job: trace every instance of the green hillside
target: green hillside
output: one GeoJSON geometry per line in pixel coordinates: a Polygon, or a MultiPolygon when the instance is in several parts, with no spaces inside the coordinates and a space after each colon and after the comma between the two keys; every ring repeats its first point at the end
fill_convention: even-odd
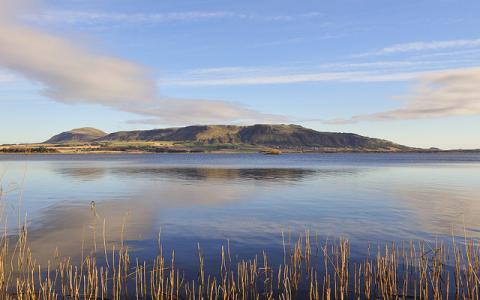
{"type": "Polygon", "coordinates": [[[220,125],[201,125],[173,128],[146,130],[123,131],[106,134],[99,130],[88,128],[77,129],[59,134],[49,139],[46,143],[62,144],[76,142],[92,142],[105,144],[143,142],[170,142],[179,147],[195,147],[205,149],[219,149],[226,148],[230,149],[249,148],[273,148],[289,150],[296,150],[323,151],[328,150],[337,151],[407,151],[412,149],[386,140],[371,138],[351,133],[320,132],[297,125],[284,125],[258,124],[250,126],[220,125]]]}

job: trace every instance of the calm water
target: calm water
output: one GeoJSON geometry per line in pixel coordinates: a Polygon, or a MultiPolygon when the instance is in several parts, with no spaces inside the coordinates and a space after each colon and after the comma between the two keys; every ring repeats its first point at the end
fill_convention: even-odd
{"type": "Polygon", "coordinates": [[[308,229],[322,240],[344,237],[352,241],[352,255],[364,253],[367,243],[416,239],[451,239],[452,235],[480,237],[480,154],[315,154],[268,156],[253,154],[236,155],[172,154],[156,155],[66,155],[24,156],[0,155],[0,173],[3,192],[2,206],[8,227],[14,231],[18,223],[18,215],[27,218],[30,240],[40,260],[50,258],[57,246],[61,253],[75,257],[81,254],[82,239],[87,249],[91,245],[93,231],[106,225],[106,238],[109,244],[118,243],[124,226],[124,240],[139,257],[148,259],[156,254],[158,232],[166,251],[175,248],[177,261],[187,270],[196,268],[197,260],[195,255],[198,242],[206,254],[206,262],[213,262],[218,256],[220,247],[230,241],[233,252],[240,257],[255,255],[266,249],[274,260],[282,255],[282,231],[293,236],[308,229]],[[96,213],[91,208],[92,200],[96,205],[96,213]]]}

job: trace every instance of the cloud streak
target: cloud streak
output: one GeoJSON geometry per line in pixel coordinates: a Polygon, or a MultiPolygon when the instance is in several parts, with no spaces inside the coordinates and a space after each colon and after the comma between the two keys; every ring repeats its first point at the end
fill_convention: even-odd
{"type": "Polygon", "coordinates": [[[188,12],[154,13],[130,13],[132,14],[122,13],[89,12],[67,11],[48,11],[40,14],[28,15],[24,17],[27,20],[47,23],[58,22],[74,24],[83,23],[91,24],[96,23],[107,23],[111,22],[120,23],[154,23],[177,22],[198,21],[214,19],[221,19],[235,17],[237,16],[230,12],[221,11],[203,12],[194,11],[188,12]]]}
{"type": "Polygon", "coordinates": [[[190,70],[164,81],[164,84],[176,86],[206,87],[213,86],[237,86],[262,85],[291,84],[325,82],[382,82],[415,80],[421,76],[444,68],[454,69],[471,64],[471,60],[431,61],[410,61],[383,61],[359,63],[337,63],[306,67],[302,66],[296,67],[233,67],[198,69],[190,70]]]}
{"type": "Polygon", "coordinates": [[[473,48],[480,47],[480,39],[462,39],[458,40],[431,41],[428,42],[422,41],[406,43],[397,44],[383,48],[377,51],[369,52],[357,55],[354,56],[356,57],[374,56],[381,55],[387,55],[405,53],[414,52],[429,51],[433,51],[449,49],[456,48],[473,48]]]}
{"type": "MultiPolygon", "coordinates": [[[[183,79],[171,82],[171,84],[194,86],[226,86],[249,85],[284,84],[324,82],[376,82],[411,81],[413,85],[409,94],[393,97],[401,106],[397,109],[369,114],[358,115],[345,119],[308,119],[296,118],[297,122],[319,122],[327,124],[347,124],[365,121],[388,121],[437,118],[455,116],[465,116],[480,115],[480,67],[464,67],[455,64],[460,60],[451,60],[453,64],[449,65],[449,61],[383,61],[360,63],[347,63],[327,64],[314,67],[318,70],[323,69],[335,71],[312,72],[308,73],[291,67],[233,67],[202,69],[191,70],[183,74],[183,79]],[[437,68],[449,66],[449,70],[437,68]]],[[[465,65],[471,65],[472,61],[466,60],[465,65]]]]}
{"type": "Polygon", "coordinates": [[[129,61],[93,52],[61,37],[20,24],[11,15],[17,13],[18,7],[12,7],[8,0],[0,0],[0,9],[2,13],[0,21],[0,65],[23,75],[31,80],[42,84],[44,94],[54,100],[65,103],[81,103],[98,104],[124,111],[135,113],[153,118],[160,122],[171,124],[226,122],[232,122],[246,120],[256,120],[271,119],[275,117],[263,114],[234,103],[221,101],[186,99],[178,99],[159,97],[156,90],[156,83],[147,69],[129,61]]]}
{"type": "Polygon", "coordinates": [[[180,86],[206,87],[211,86],[234,86],[257,85],[267,85],[290,84],[308,83],[329,82],[382,82],[415,80],[427,71],[420,71],[416,72],[403,72],[393,73],[371,72],[331,72],[305,73],[278,75],[250,76],[228,78],[208,79],[174,80],[167,82],[168,84],[180,86]]]}
{"type": "Polygon", "coordinates": [[[359,115],[346,120],[339,119],[335,120],[323,121],[326,123],[341,124],[346,123],[353,123],[361,121],[384,121],[405,120],[446,117],[451,116],[465,116],[480,115],[480,72],[480,68],[477,67],[437,72],[433,72],[420,76],[418,83],[413,89],[410,95],[395,97],[404,103],[403,107],[388,111],[371,114],[359,115]]]}
{"type": "Polygon", "coordinates": [[[213,20],[226,19],[246,20],[270,22],[289,22],[297,20],[316,18],[322,16],[322,14],[315,12],[301,14],[269,15],[262,15],[253,13],[226,11],[189,11],[177,12],[155,13],[131,13],[109,12],[86,11],[51,10],[33,15],[25,15],[23,18],[29,21],[45,23],[56,23],[58,22],[72,24],[87,24],[110,23],[127,23],[131,24],[146,23],[150,24],[176,22],[193,22],[213,20]]]}

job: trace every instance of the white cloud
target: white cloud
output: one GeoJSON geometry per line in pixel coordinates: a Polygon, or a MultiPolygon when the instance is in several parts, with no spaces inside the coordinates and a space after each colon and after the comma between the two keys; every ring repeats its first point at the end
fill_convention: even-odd
{"type": "MultiPolygon", "coordinates": [[[[480,67],[452,67],[448,69],[432,69],[448,65],[448,61],[381,61],[377,62],[327,64],[314,67],[337,70],[330,72],[302,73],[290,67],[267,67],[263,68],[253,67],[232,67],[190,70],[182,75],[188,77],[169,83],[173,84],[195,86],[222,86],[302,83],[313,82],[370,82],[411,81],[415,87],[409,95],[393,97],[403,105],[397,109],[372,114],[358,115],[348,119],[316,120],[303,120],[299,117],[299,121],[319,121],[325,123],[336,124],[353,123],[361,121],[386,121],[457,116],[480,115],[480,67]],[[399,67],[400,71],[393,70],[391,69],[399,67]]],[[[452,59],[451,64],[459,61],[452,59]]],[[[466,61],[467,66],[473,62],[466,61]]]]}
{"type": "Polygon", "coordinates": [[[321,13],[315,12],[302,14],[282,15],[263,15],[255,13],[226,11],[194,11],[172,12],[150,13],[132,13],[110,12],[88,11],[48,10],[42,12],[38,12],[34,14],[28,14],[23,16],[24,19],[29,21],[47,23],[57,22],[73,24],[121,23],[155,23],[178,22],[183,22],[202,21],[220,19],[232,19],[281,22],[288,22],[301,19],[307,19],[321,17],[321,13]]]}
{"type": "Polygon", "coordinates": [[[229,12],[218,11],[208,12],[196,12],[198,11],[184,12],[158,13],[113,13],[86,11],[45,11],[45,12],[32,15],[28,15],[24,17],[27,20],[39,22],[59,22],[76,24],[74,23],[102,23],[111,22],[122,23],[126,22],[131,23],[159,23],[181,21],[196,21],[212,19],[220,19],[237,16],[229,12]]]}
{"type": "Polygon", "coordinates": [[[350,70],[351,71],[363,70],[367,69],[370,71],[387,70],[391,70],[395,68],[433,67],[444,66],[453,63],[458,63],[459,59],[435,61],[421,59],[423,60],[390,60],[382,61],[360,62],[349,62],[327,63],[317,65],[310,63],[304,63],[282,66],[235,66],[225,67],[203,68],[187,70],[184,74],[180,74],[180,77],[187,78],[203,78],[200,76],[212,76],[235,77],[239,75],[243,75],[274,74],[283,74],[306,73],[320,70],[334,72],[350,70]]]}
{"type": "Polygon", "coordinates": [[[444,49],[459,48],[471,48],[480,47],[480,39],[461,39],[457,40],[433,41],[426,42],[424,41],[420,41],[408,43],[397,44],[383,48],[377,51],[369,52],[357,55],[354,57],[359,57],[380,55],[384,55],[413,52],[444,50],[444,49]]]}
{"type": "Polygon", "coordinates": [[[352,79],[361,77],[362,73],[336,72],[324,72],[322,73],[289,74],[284,75],[244,76],[229,78],[206,79],[178,80],[173,80],[167,83],[174,85],[187,86],[228,86],[253,85],[289,84],[312,82],[331,81],[354,80],[352,79]]]}
{"type": "Polygon", "coordinates": [[[43,92],[49,97],[54,100],[66,103],[85,103],[98,104],[129,112],[149,116],[171,124],[206,122],[230,122],[242,120],[260,120],[273,117],[246,108],[238,104],[220,101],[185,99],[174,99],[157,96],[156,83],[145,68],[132,62],[106,55],[95,53],[70,41],[43,31],[22,25],[12,18],[18,8],[12,8],[9,0],[0,0],[0,11],[6,16],[0,20],[0,65],[43,85],[43,92]]]}
{"type": "Polygon", "coordinates": [[[218,86],[237,86],[260,85],[289,84],[324,82],[373,82],[406,81],[414,80],[425,74],[442,70],[457,69],[471,66],[479,60],[475,57],[467,57],[465,58],[454,58],[427,60],[423,59],[413,60],[393,60],[358,62],[349,61],[345,62],[318,64],[300,63],[282,66],[240,66],[205,68],[188,70],[167,76],[162,82],[166,85],[199,87],[218,86]]]}
{"type": "Polygon", "coordinates": [[[260,122],[269,123],[288,122],[288,117],[271,114],[260,113],[254,110],[239,104],[224,101],[206,100],[197,100],[175,99],[162,99],[162,106],[157,108],[143,107],[132,107],[130,111],[147,116],[151,116],[154,118],[147,118],[138,120],[134,120],[134,123],[165,124],[209,124],[221,122],[233,123],[256,123],[260,122]]]}
{"type": "Polygon", "coordinates": [[[410,95],[397,97],[395,98],[405,103],[403,106],[397,109],[372,114],[360,115],[344,120],[335,120],[325,121],[328,123],[350,123],[367,120],[372,121],[384,121],[433,118],[453,116],[463,116],[480,115],[480,67],[426,73],[420,76],[417,84],[410,95]]]}
{"type": "Polygon", "coordinates": [[[306,73],[298,72],[277,72],[278,76],[271,73],[264,74],[265,69],[253,74],[248,74],[248,69],[242,70],[239,69],[231,76],[225,74],[218,76],[219,73],[215,74],[215,70],[208,74],[206,69],[203,74],[200,72],[195,76],[183,77],[175,79],[165,80],[164,84],[175,86],[208,87],[211,86],[237,86],[260,85],[294,84],[303,83],[336,82],[377,82],[408,81],[415,80],[424,74],[431,73],[431,70],[397,71],[382,70],[380,69],[369,71],[362,70],[350,71],[316,72],[310,72],[306,73]],[[206,74],[208,75],[215,75],[217,76],[201,76],[206,74]]]}

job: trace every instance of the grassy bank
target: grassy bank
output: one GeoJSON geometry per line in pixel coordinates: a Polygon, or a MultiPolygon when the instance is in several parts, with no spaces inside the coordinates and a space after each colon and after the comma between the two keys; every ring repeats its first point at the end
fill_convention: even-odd
{"type": "MultiPolygon", "coordinates": [[[[118,141],[110,141],[106,142],[93,142],[89,143],[73,142],[58,144],[44,144],[4,145],[0,145],[0,153],[46,153],[69,154],[79,154],[138,153],[270,153],[274,152],[289,153],[430,153],[445,152],[440,150],[407,148],[409,149],[373,149],[358,147],[304,147],[300,146],[296,147],[264,146],[256,144],[232,143],[211,143],[189,142],[118,141]]],[[[459,152],[468,152],[463,150],[459,152]]],[[[471,150],[470,152],[475,152],[475,150],[471,150]]]]}
{"type": "Polygon", "coordinates": [[[375,150],[360,148],[340,148],[318,147],[296,147],[284,148],[268,147],[256,145],[240,144],[210,144],[188,143],[158,142],[101,142],[103,143],[81,144],[36,144],[14,145],[0,145],[0,154],[137,154],[160,153],[264,153],[268,154],[291,153],[480,153],[480,149],[462,150],[417,149],[401,150],[375,150]]]}

